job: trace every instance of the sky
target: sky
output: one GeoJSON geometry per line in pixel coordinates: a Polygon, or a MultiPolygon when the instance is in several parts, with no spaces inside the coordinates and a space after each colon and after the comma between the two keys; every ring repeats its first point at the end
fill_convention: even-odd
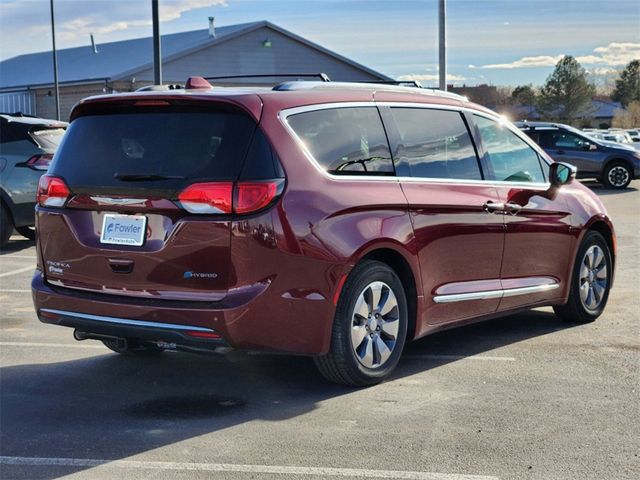
{"type": "MultiPolygon", "coordinates": [[[[589,71],[605,77],[634,59],[640,59],[640,0],[447,0],[448,83],[473,85],[486,83],[496,85],[542,84],[562,55],[574,55],[589,71]]],[[[262,20],[267,20],[382,73],[398,79],[416,79],[427,85],[437,85],[438,43],[437,0],[160,0],[161,34],[207,28],[207,16],[215,16],[218,26],[262,20]]],[[[151,35],[151,0],[54,0],[56,16],[56,39],[58,48],[90,44],[89,34],[93,33],[98,44],[112,41],[151,35]]],[[[51,44],[49,0],[0,0],[0,60],[27,53],[50,50],[51,44]]]]}

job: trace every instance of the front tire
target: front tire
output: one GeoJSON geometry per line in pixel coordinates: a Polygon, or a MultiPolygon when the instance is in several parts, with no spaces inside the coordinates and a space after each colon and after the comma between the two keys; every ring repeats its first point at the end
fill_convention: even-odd
{"type": "Polygon", "coordinates": [[[4,247],[8,242],[12,234],[14,227],[11,216],[2,202],[0,205],[0,248],[4,247]]]}
{"type": "Polygon", "coordinates": [[[612,275],[612,258],[607,242],[601,234],[595,231],[590,231],[586,234],[578,251],[573,270],[570,288],[570,292],[567,304],[560,306],[554,306],[554,310],[564,321],[579,323],[588,323],[597,319],[603,312],[608,299],[612,275]]]}
{"type": "Polygon", "coordinates": [[[407,301],[402,283],[394,271],[386,264],[376,261],[363,261],[354,268],[345,283],[336,309],[329,353],[315,358],[316,365],[322,375],[331,382],[358,387],[376,384],[387,378],[397,365],[405,343],[408,321],[407,301]]]}
{"type": "Polygon", "coordinates": [[[602,181],[607,188],[614,189],[623,189],[628,186],[632,179],[632,172],[630,167],[625,162],[615,161],[607,165],[603,174],[602,181]]]}

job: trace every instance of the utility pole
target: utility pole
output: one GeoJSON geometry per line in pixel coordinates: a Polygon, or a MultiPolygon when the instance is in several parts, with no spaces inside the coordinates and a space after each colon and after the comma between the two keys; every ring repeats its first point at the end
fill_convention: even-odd
{"type": "Polygon", "coordinates": [[[54,1],[50,0],[51,25],[52,37],[52,46],[53,50],[52,55],[53,66],[54,80],[55,104],[56,110],[56,119],[60,121],[60,113],[59,90],[58,70],[57,59],[57,54],[55,36],[54,1]]]}
{"type": "Polygon", "coordinates": [[[446,0],[439,0],[438,12],[439,14],[439,89],[445,91],[447,90],[447,66],[446,43],[446,0]]]}
{"type": "Polygon", "coordinates": [[[162,76],[161,53],[161,47],[159,25],[159,19],[158,0],[152,0],[152,12],[153,34],[153,47],[154,69],[154,85],[162,85],[162,76]]]}

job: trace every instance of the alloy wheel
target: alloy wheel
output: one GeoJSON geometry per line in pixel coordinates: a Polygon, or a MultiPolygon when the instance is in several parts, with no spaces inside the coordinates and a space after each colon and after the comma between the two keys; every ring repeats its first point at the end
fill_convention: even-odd
{"type": "Polygon", "coordinates": [[[603,301],[608,285],[608,278],[607,263],[605,255],[601,247],[597,245],[592,245],[585,253],[580,267],[579,280],[579,289],[581,302],[585,308],[592,311],[597,309],[603,301]]]}
{"type": "Polygon", "coordinates": [[[628,169],[620,165],[618,165],[611,168],[608,173],[607,176],[610,184],[615,187],[621,187],[627,184],[629,180],[630,175],[628,169]]]}
{"type": "Polygon", "coordinates": [[[358,360],[365,368],[377,368],[383,365],[391,356],[396,346],[400,323],[398,301],[392,289],[385,282],[375,281],[365,287],[358,297],[352,314],[351,335],[352,348],[358,360]]]}

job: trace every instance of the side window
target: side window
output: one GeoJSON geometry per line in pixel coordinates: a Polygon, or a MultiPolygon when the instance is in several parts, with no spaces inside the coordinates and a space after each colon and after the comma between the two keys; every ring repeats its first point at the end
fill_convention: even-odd
{"type": "Polygon", "coordinates": [[[313,157],[327,172],[338,175],[395,175],[387,140],[378,110],[374,107],[345,107],[311,111],[289,116],[288,123],[303,142],[313,157]]]}
{"type": "Polygon", "coordinates": [[[565,149],[582,150],[586,148],[588,149],[589,142],[585,139],[574,134],[562,131],[553,131],[551,145],[552,146],[559,149],[565,149]]]}
{"type": "Polygon", "coordinates": [[[478,115],[473,115],[481,135],[488,159],[493,169],[496,180],[501,181],[528,182],[544,182],[545,179],[537,152],[531,148],[528,144],[506,127],[495,121],[478,115]]]}
{"type": "Polygon", "coordinates": [[[482,177],[476,153],[464,120],[459,112],[433,109],[394,107],[391,110],[401,137],[394,153],[398,175],[425,178],[468,179],[480,180],[482,177]]]}

